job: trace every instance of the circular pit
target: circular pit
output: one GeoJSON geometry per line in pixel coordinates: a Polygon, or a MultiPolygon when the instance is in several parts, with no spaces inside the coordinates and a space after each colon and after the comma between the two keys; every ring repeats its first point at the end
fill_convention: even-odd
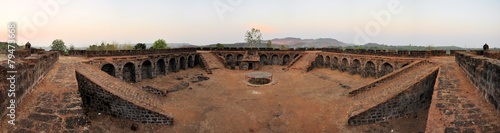
{"type": "Polygon", "coordinates": [[[247,85],[254,86],[263,86],[268,85],[276,82],[274,80],[273,82],[273,77],[271,73],[267,72],[255,71],[257,72],[251,72],[247,73],[245,77],[245,82],[246,80],[247,85]]]}

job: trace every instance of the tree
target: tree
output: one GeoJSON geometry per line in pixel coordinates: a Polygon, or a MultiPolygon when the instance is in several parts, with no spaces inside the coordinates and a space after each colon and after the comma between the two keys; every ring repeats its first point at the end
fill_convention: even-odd
{"type": "Polygon", "coordinates": [[[160,39],[156,40],[153,44],[153,46],[149,49],[167,49],[168,47],[166,42],[164,41],[166,40],[160,39]]]}
{"type": "Polygon", "coordinates": [[[139,43],[135,45],[134,48],[136,50],[142,50],[146,49],[146,45],[143,43],[139,43]]]}
{"type": "Polygon", "coordinates": [[[218,43],[216,45],[217,48],[222,49],[224,48],[224,44],[218,43]]]}
{"type": "Polygon", "coordinates": [[[266,45],[268,49],[269,48],[272,48],[272,44],[271,40],[268,40],[266,45]]]}
{"type": "Polygon", "coordinates": [[[280,48],[280,50],[288,50],[288,47],[284,45],[281,45],[280,48]]]}
{"type": "Polygon", "coordinates": [[[86,49],[92,51],[98,50],[98,47],[95,43],[94,45],[91,45],[86,49]]]}
{"type": "Polygon", "coordinates": [[[262,39],[262,34],[261,34],[259,29],[252,28],[251,30],[246,32],[245,37],[245,41],[249,44],[252,48],[254,44],[260,44],[262,39]]]}
{"type": "Polygon", "coordinates": [[[74,45],[70,45],[69,50],[75,50],[75,49],[74,45]]]}
{"type": "Polygon", "coordinates": [[[51,50],[64,51],[66,51],[66,46],[65,46],[63,41],[61,39],[57,39],[53,41],[50,47],[51,47],[51,50]]]}

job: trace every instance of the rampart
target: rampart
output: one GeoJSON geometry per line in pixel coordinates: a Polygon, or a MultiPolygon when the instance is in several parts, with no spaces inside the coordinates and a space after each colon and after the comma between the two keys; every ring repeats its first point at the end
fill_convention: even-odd
{"type": "MultiPolygon", "coordinates": [[[[396,95],[385,102],[381,103],[374,107],[368,110],[352,116],[349,116],[348,125],[353,126],[387,121],[391,119],[396,118],[402,117],[416,112],[421,109],[428,109],[431,102],[434,84],[438,74],[439,69],[436,69],[430,73],[426,76],[420,79],[416,79],[417,82],[402,92],[396,95]]],[[[368,100],[364,102],[369,102],[368,100]]]]}
{"type": "MultiPolygon", "coordinates": [[[[51,52],[39,51],[35,53],[37,54],[32,54],[24,58],[22,57],[16,57],[13,63],[14,70],[10,68],[7,60],[0,62],[0,72],[5,73],[0,75],[0,92],[0,104],[2,108],[0,108],[0,112],[3,117],[8,111],[6,107],[10,106],[10,97],[8,97],[11,93],[15,91],[15,101],[18,106],[22,101],[23,97],[29,93],[45,76],[51,69],[55,63],[59,58],[58,52],[51,52]],[[11,77],[11,75],[15,75],[15,81],[6,80],[11,77]],[[14,73],[7,73],[7,71],[17,71],[14,73]],[[15,89],[11,89],[12,86],[15,89]]],[[[25,51],[22,53],[24,54],[31,53],[25,51]]]]}
{"type": "Polygon", "coordinates": [[[486,100],[494,106],[494,108],[500,111],[500,60],[496,59],[489,58],[464,52],[459,52],[461,53],[456,54],[456,61],[466,74],[474,86],[479,90],[486,100]]]}

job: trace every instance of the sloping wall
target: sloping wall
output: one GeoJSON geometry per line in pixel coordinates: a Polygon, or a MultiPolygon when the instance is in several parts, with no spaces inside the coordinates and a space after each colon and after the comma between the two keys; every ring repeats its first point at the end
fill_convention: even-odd
{"type": "Polygon", "coordinates": [[[463,70],[467,75],[470,80],[474,85],[482,94],[486,100],[494,106],[494,108],[500,111],[500,60],[485,57],[471,54],[463,52],[456,53],[456,61],[463,70]]]}

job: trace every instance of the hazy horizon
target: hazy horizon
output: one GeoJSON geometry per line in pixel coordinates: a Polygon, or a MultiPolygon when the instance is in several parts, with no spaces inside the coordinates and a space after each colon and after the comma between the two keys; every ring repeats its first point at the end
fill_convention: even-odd
{"type": "Polygon", "coordinates": [[[127,1],[109,0],[105,1],[91,0],[84,1],[68,0],[41,0],[37,1],[23,0],[0,0],[0,26],[0,41],[7,41],[7,26],[9,22],[17,22],[18,44],[23,45],[28,41],[35,46],[48,46],[54,39],[62,39],[66,44],[81,47],[102,42],[116,42],[122,44],[151,43],[160,38],[167,42],[186,43],[197,45],[244,42],[244,33],[252,28],[260,29],[265,40],[277,38],[294,37],[305,39],[332,38],[347,43],[351,43],[359,45],[370,42],[389,45],[436,46],[456,46],[466,48],[480,48],[484,43],[488,43],[491,48],[500,47],[500,18],[497,14],[500,10],[500,1],[490,0],[471,1],[467,0],[441,0],[437,1],[425,0],[379,0],[369,1],[323,0],[307,1],[291,0],[287,1],[281,0],[268,1],[260,0],[220,0],[198,1],[193,0],[177,1],[170,0],[164,1],[155,0],[149,1],[127,1]]]}

